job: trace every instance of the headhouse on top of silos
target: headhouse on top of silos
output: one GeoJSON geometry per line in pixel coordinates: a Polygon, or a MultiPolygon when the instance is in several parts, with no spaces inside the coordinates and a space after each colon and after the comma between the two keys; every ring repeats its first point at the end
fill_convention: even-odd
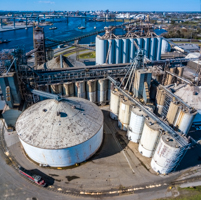
{"type": "Polygon", "coordinates": [[[64,167],[73,165],[84,161],[92,156],[99,148],[102,142],[103,136],[103,115],[101,110],[94,104],[84,99],[73,97],[71,97],[65,100],[59,101],[52,99],[45,100],[35,104],[28,108],[21,114],[16,123],[16,129],[17,133],[26,153],[31,159],[40,164],[55,167],[64,167]]]}

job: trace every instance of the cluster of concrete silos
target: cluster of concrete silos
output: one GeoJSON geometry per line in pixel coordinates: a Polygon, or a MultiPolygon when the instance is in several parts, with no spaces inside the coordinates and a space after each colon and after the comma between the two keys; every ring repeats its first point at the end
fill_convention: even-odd
{"type": "Polygon", "coordinates": [[[110,117],[115,120],[118,120],[118,125],[121,130],[127,131],[127,135],[129,140],[135,143],[139,143],[138,150],[143,156],[150,158],[152,157],[151,164],[152,169],[156,172],[162,174],[166,174],[172,171],[176,165],[181,155],[183,154],[184,148],[181,147],[179,143],[172,138],[170,134],[164,132],[156,121],[153,120],[149,117],[138,107],[128,100],[119,92],[114,90],[115,91],[111,91],[110,108],[110,117]]]}
{"type": "Polygon", "coordinates": [[[105,39],[97,36],[96,39],[96,64],[102,64],[106,63],[106,60],[109,64],[130,63],[131,63],[135,57],[138,51],[135,45],[134,44],[134,40],[138,46],[142,49],[144,50],[144,55],[151,60],[160,60],[161,58],[161,54],[162,40],[164,40],[160,37],[148,37],[140,38],[142,37],[134,38],[129,38],[109,39],[105,39]],[[108,61],[107,58],[107,54],[108,56],[108,61]]]}
{"type": "MultiPolygon", "coordinates": [[[[97,104],[102,105],[110,101],[110,89],[111,85],[109,80],[107,79],[102,79],[96,80],[98,79],[91,79],[93,80],[84,81],[70,82],[62,83],[58,83],[47,85],[40,85],[39,84],[38,89],[46,92],[51,92],[51,93],[60,95],[68,97],[73,97],[73,96],[81,98],[87,99],[92,102],[97,104]]],[[[41,101],[42,100],[46,99],[44,97],[40,97],[41,101]]]]}
{"type": "MultiPolygon", "coordinates": [[[[171,126],[176,130],[182,133],[183,134],[187,135],[190,129],[194,119],[197,113],[197,111],[193,109],[187,107],[181,102],[177,100],[169,95],[161,88],[157,88],[156,100],[157,106],[157,110],[158,114],[163,116],[171,126]]],[[[191,98],[190,95],[186,98],[191,98]]],[[[193,91],[191,95],[193,96],[193,91]]]]}

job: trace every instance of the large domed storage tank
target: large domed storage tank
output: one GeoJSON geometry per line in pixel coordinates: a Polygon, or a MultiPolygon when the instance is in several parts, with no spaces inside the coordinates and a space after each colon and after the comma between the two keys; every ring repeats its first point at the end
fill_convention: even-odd
{"type": "Polygon", "coordinates": [[[172,138],[169,134],[166,134],[161,137],[158,145],[155,152],[151,162],[151,166],[154,171],[161,174],[167,174],[173,170],[179,160],[181,155],[182,155],[184,148],[181,148],[180,144],[172,138]]]}
{"type": "Polygon", "coordinates": [[[101,145],[103,137],[103,115],[99,107],[87,100],[75,97],[70,97],[65,100],[59,101],[51,99],[45,100],[35,104],[28,108],[21,114],[16,123],[16,130],[22,145],[29,158],[40,164],[55,167],[64,167],[73,165],[84,161],[92,156],[98,150],[101,145]]]}
{"type": "Polygon", "coordinates": [[[152,157],[152,155],[155,149],[157,142],[159,138],[160,132],[160,128],[159,124],[151,119],[147,120],[148,119],[145,119],[145,123],[144,125],[142,134],[139,145],[138,150],[143,156],[148,157],[152,157]]]}
{"type": "Polygon", "coordinates": [[[143,130],[145,117],[146,115],[139,107],[133,106],[131,110],[129,126],[127,134],[129,140],[135,143],[139,143],[140,138],[143,130]]]}

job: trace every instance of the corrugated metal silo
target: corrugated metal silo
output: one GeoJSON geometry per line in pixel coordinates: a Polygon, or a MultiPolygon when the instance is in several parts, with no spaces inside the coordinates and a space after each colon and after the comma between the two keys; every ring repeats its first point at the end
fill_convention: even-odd
{"type": "Polygon", "coordinates": [[[123,40],[122,38],[122,63],[128,63],[129,51],[129,39],[124,38],[123,40]]]}
{"type": "Polygon", "coordinates": [[[99,79],[97,83],[97,102],[100,104],[106,103],[107,99],[108,85],[108,79],[99,79]]]}
{"type": "Polygon", "coordinates": [[[75,96],[81,98],[86,98],[86,94],[85,81],[78,81],[76,82],[75,83],[75,96]]]}
{"type": "Polygon", "coordinates": [[[144,38],[144,48],[145,52],[144,52],[147,58],[151,57],[150,56],[150,38],[144,38]]]}
{"type": "Polygon", "coordinates": [[[157,44],[157,38],[151,38],[150,43],[150,60],[156,60],[156,56],[157,44]]]}
{"type": "Polygon", "coordinates": [[[159,138],[160,132],[160,127],[157,122],[156,122],[151,119],[149,120],[145,119],[145,121],[142,134],[139,145],[138,149],[141,154],[146,157],[152,157],[152,155],[155,149],[157,142],[159,138]]]}
{"type": "Polygon", "coordinates": [[[116,64],[122,63],[122,40],[120,39],[115,39],[115,46],[116,50],[115,61],[116,64]]]}
{"type": "Polygon", "coordinates": [[[163,38],[159,37],[157,39],[158,43],[157,41],[157,53],[156,60],[160,60],[161,58],[161,49],[162,43],[162,39],[163,38]]]}
{"type": "Polygon", "coordinates": [[[63,95],[67,97],[71,97],[75,96],[74,91],[74,83],[72,82],[65,82],[67,83],[63,83],[63,95]]]}
{"type": "Polygon", "coordinates": [[[145,114],[141,109],[135,106],[133,106],[131,110],[129,126],[127,134],[129,140],[135,143],[139,143],[140,138],[143,130],[144,124],[144,119],[146,115],[145,114]]]}
{"type": "MultiPolygon", "coordinates": [[[[45,91],[43,92],[48,92],[49,94],[50,90],[49,85],[45,84],[46,85],[38,85],[38,90],[45,91]]],[[[39,97],[41,101],[47,99],[47,98],[40,96],[39,97]]]]}
{"type": "Polygon", "coordinates": [[[181,148],[180,144],[171,137],[170,135],[166,133],[165,135],[162,135],[153,157],[151,161],[151,166],[154,171],[158,173],[166,175],[167,174],[171,172],[176,165],[179,160],[181,155],[182,155],[183,151],[184,148],[181,148]]]}
{"type": "Polygon", "coordinates": [[[127,130],[129,124],[130,114],[130,107],[132,103],[128,100],[124,98],[120,98],[119,114],[118,117],[118,127],[122,130],[127,131],[127,130]]]}
{"type": "Polygon", "coordinates": [[[97,80],[91,80],[87,81],[86,85],[87,95],[87,99],[90,101],[95,103],[96,101],[97,103],[97,96],[96,98],[97,94],[97,91],[96,93],[97,89],[97,80]]]}
{"type": "Polygon", "coordinates": [[[110,48],[110,49],[108,61],[109,64],[115,64],[115,51],[116,53],[115,49],[116,51],[115,47],[115,43],[113,39],[109,39],[108,42],[108,49],[109,51],[109,46],[110,48]],[[110,46],[111,45],[111,47],[110,46]]]}

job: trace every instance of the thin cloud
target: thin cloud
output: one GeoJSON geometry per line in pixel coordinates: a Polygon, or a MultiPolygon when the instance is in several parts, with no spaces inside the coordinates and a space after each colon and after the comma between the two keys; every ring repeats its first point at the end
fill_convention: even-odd
{"type": "Polygon", "coordinates": [[[37,1],[40,3],[50,4],[54,4],[56,2],[48,1],[37,1]]]}

